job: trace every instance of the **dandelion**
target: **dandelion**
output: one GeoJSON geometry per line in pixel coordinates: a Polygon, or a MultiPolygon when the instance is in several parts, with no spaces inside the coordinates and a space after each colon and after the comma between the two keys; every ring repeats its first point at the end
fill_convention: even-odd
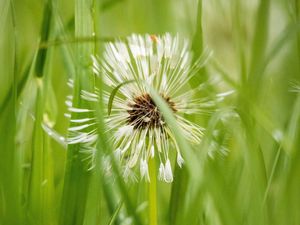
{"type": "MultiPolygon", "coordinates": [[[[166,182],[172,182],[173,178],[170,157],[173,151],[177,158],[176,162],[180,167],[185,163],[177,142],[163,115],[151,97],[149,87],[155,90],[170,108],[182,131],[187,140],[194,143],[199,143],[204,129],[185,118],[186,114],[202,113],[204,108],[211,104],[205,99],[194,98],[196,90],[190,88],[188,82],[198,71],[201,66],[205,63],[207,56],[202,57],[192,64],[192,54],[189,48],[189,42],[185,39],[181,39],[178,35],[174,37],[168,34],[162,36],[140,35],[133,34],[124,41],[118,41],[106,44],[102,58],[93,57],[93,71],[102,78],[106,86],[105,90],[112,90],[118,87],[118,91],[112,103],[111,112],[105,119],[107,131],[112,134],[111,138],[116,157],[124,168],[123,176],[127,178],[139,167],[141,177],[149,181],[148,160],[156,156],[159,161],[158,177],[166,182]]],[[[69,111],[80,115],[78,119],[71,120],[70,135],[68,139],[69,144],[81,143],[85,149],[93,149],[97,142],[96,118],[85,116],[91,114],[91,110],[74,108],[69,100],[69,111]]],[[[82,99],[94,102],[99,101],[97,88],[93,93],[82,90],[82,99]]],[[[108,103],[111,91],[103,91],[103,101],[108,103]]]]}

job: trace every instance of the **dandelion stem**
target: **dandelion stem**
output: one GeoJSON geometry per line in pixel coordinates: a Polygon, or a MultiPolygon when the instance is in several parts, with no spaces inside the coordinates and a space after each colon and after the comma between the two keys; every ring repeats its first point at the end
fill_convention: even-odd
{"type": "Polygon", "coordinates": [[[149,171],[150,175],[149,192],[149,225],[157,225],[157,199],[156,174],[156,169],[155,160],[154,158],[150,158],[149,161],[149,171]]]}

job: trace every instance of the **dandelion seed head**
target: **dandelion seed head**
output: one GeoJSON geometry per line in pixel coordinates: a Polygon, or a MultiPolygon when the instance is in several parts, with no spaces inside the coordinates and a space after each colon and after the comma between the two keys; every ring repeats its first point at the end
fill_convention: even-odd
{"type": "MultiPolygon", "coordinates": [[[[177,154],[176,162],[181,168],[185,162],[176,139],[158,106],[151,97],[149,87],[157,92],[171,110],[185,138],[192,143],[200,143],[203,132],[203,128],[185,118],[186,114],[202,113],[207,108],[211,106],[206,99],[194,98],[196,90],[190,89],[188,82],[207,61],[207,54],[192,63],[192,54],[188,40],[168,33],[160,36],[152,35],[140,35],[134,34],[128,37],[126,41],[121,40],[105,44],[102,57],[92,56],[93,64],[93,71],[103,80],[105,87],[103,94],[104,105],[108,103],[112,92],[118,86],[118,92],[114,97],[111,107],[111,114],[104,119],[107,128],[105,132],[111,134],[109,140],[113,146],[115,157],[120,163],[125,180],[136,180],[136,170],[140,172],[140,177],[148,181],[150,180],[148,166],[149,159],[157,157],[159,162],[158,177],[164,182],[173,182],[172,164],[169,157],[173,149],[177,154]],[[132,80],[136,82],[127,83],[132,80]]],[[[91,116],[95,110],[87,108],[79,108],[73,106],[68,98],[69,115],[79,114],[76,118],[71,118],[69,132],[68,144],[81,144],[83,149],[95,149],[98,140],[97,119],[91,116]]],[[[82,100],[90,102],[99,102],[99,89],[91,92],[82,89],[81,94],[82,100]]],[[[71,87],[74,83],[70,81],[71,87]]]]}

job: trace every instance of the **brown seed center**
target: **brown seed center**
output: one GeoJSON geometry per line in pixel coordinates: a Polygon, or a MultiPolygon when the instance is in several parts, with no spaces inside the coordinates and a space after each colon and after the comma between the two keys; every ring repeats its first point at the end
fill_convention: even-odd
{"type": "MultiPolygon", "coordinates": [[[[133,99],[133,103],[127,105],[131,108],[127,111],[129,115],[127,119],[128,124],[133,126],[136,129],[144,129],[148,127],[150,128],[159,127],[163,126],[165,122],[163,117],[158,108],[148,93],[145,93],[145,94],[138,96],[133,99]]],[[[175,104],[174,102],[170,100],[170,97],[166,97],[162,94],[161,96],[167,103],[172,110],[174,112],[178,111],[175,108],[175,104]]]]}

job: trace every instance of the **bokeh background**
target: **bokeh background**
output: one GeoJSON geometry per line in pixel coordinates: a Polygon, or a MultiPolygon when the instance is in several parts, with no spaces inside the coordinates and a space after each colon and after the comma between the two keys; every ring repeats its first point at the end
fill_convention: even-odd
{"type": "Polygon", "coordinates": [[[271,224],[300,225],[300,121],[300,36],[299,32],[300,0],[106,0],[0,0],[0,215],[0,225],[38,225],[149,224],[147,189],[149,184],[143,181],[132,183],[123,182],[117,171],[109,175],[102,172],[100,164],[94,171],[87,171],[75,149],[68,149],[58,140],[49,136],[41,126],[44,122],[61,136],[66,137],[69,123],[64,114],[67,110],[65,104],[66,97],[72,90],[67,86],[68,79],[76,79],[84,87],[92,75],[90,54],[101,55],[104,43],[136,33],[163,34],[167,32],[188,38],[196,58],[205,50],[213,51],[213,55],[191,84],[193,86],[209,83],[207,90],[198,94],[205,97],[228,91],[234,92],[209,113],[192,117],[193,121],[206,128],[202,143],[192,147],[192,154],[185,154],[186,165],[183,169],[175,168],[175,181],[170,184],[157,181],[157,224],[178,224],[247,225],[271,224]]]}

